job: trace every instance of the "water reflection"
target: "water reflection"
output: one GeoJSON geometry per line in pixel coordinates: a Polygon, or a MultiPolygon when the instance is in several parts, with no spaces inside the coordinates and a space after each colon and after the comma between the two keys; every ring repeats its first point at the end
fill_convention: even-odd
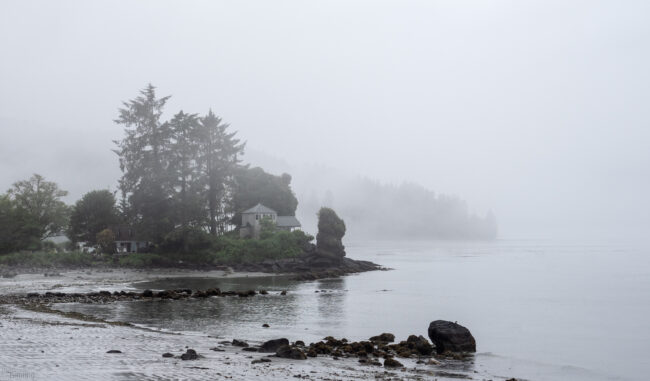
{"type": "Polygon", "coordinates": [[[335,335],[345,321],[346,299],[347,295],[345,279],[331,279],[308,283],[298,283],[286,277],[250,277],[221,279],[207,278],[173,278],[135,284],[138,289],[171,289],[180,288],[203,289],[217,287],[225,291],[229,290],[264,289],[271,291],[269,295],[245,298],[235,297],[214,297],[205,299],[157,300],[122,302],[104,305],[66,304],[56,307],[62,310],[74,310],[100,317],[109,320],[126,321],[145,326],[181,332],[192,332],[206,334],[217,337],[231,338],[235,337],[248,340],[259,341],[285,336],[291,340],[317,341],[328,335],[335,335]],[[280,290],[288,290],[287,295],[279,295],[280,290]],[[269,324],[271,328],[262,328],[262,324],[269,324]]]}

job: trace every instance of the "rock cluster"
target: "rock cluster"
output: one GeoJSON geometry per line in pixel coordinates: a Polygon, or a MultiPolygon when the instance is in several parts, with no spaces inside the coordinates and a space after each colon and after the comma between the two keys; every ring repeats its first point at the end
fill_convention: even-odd
{"type": "Polygon", "coordinates": [[[309,251],[295,257],[275,260],[267,260],[257,263],[245,263],[234,265],[233,268],[237,271],[275,273],[291,273],[296,274],[294,280],[312,280],[342,276],[344,275],[369,271],[380,270],[383,268],[375,263],[367,261],[355,260],[345,257],[329,262],[323,259],[322,255],[316,251],[309,251]]]}
{"type": "MultiPolygon", "coordinates": [[[[198,290],[193,292],[191,289],[180,289],[159,291],[145,290],[141,293],[130,291],[116,291],[114,292],[104,291],[85,293],[65,293],[61,292],[31,293],[24,295],[10,294],[12,295],[0,295],[0,304],[22,304],[45,303],[106,303],[118,301],[143,300],[155,299],[176,300],[187,298],[206,298],[214,296],[225,297],[232,296],[245,297],[249,297],[257,295],[269,295],[270,293],[265,290],[259,293],[254,290],[236,291],[221,291],[218,287],[205,290],[198,290]]],[[[286,290],[275,294],[286,295],[286,290]]]]}

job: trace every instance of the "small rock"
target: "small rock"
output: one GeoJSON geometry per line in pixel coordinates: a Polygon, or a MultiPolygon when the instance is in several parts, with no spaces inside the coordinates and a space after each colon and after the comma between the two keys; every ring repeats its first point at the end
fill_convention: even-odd
{"type": "Polygon", "coordinates": [[[289,342],[288,339],[284,338],[280,338],[280,339],[271,340],[267,341],[260,346],[259,351],[262,352],[275,352],[281,347],[285,345],[289,346],[289,342]]]}
{"type": "Polygon", "coordinates": [[[116,354],[123,353],[119,350],[110,350],[105,353],[114,354],[116,354]]]}
{"type": "Polygon", "coordinates": [[[266,323],[261,326],[264,328],[269,328],[270,327],[268,323],[267,325],[266,323]]]}
{"type": "Polygon", "coordinates": [[[181,360],[196,360],[200,357],[194,349],[187,349],[186,353],[182,354],[181,356],[181,360]]]}
{"type": "Polygon", "coordinates": [[[282,295],[287,295],[287,291],[285,290],[284,290],[279,294],[282,295]]]}
{"type": "Polygon", "coordinates": [[[244,351],[253,352],[257,352],[258,350],[258,348],[252,347],[245,347],[241,349],[244,351]]]}
{"type": "Polygon", "coordinates": [[[226,351],[222,349],[217,347],[212,347],[214,348],[210,348],[210,350],[219,352],[223,352],[226,351]]]}
{"type": "Polygon", "coordinates": [[[402,364],[398,361],[392,358],[388,358],[384,360],[384,367],[403,367],[403,364],[402,364]]]}
{"type": "Polygon", "coordinates": [[[167,358],[175,357],[174,356],[173,354],[168,352],[169,353],[166,353],[162,354],[162,357],[167,358]]]}
{"type": "Polygon", "coordinates": [[[249,345],[248,343],[242,340],[234,339],[233,338],[232,344],[233,346],[244,347],[248,347],[249,345]]]}

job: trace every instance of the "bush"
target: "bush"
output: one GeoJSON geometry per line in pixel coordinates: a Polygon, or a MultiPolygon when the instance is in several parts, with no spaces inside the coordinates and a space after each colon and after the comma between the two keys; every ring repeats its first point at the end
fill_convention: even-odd
{"type": "Polygon", "coordinates": [[[229,237],[220,237],[215,243],[213,264],[256,262],[271,259],[277,259],[297,256],[306,249],[313,237],[297,230],[293,232],[283,231],[277,231],[258,240],[244,239],[229,237]]]}
{"type": "Polygon", "coordinates": [[[210,249],[215,238],[202,229],[198,228],[189,228],[185,229],[179,228],[166,235],[162,243],[159,248],[160,252],[167,253],[175,253],[183,251],[194,252],[210,249]]]}
{"type": "Polygon", "coordinates": [[[84,267],[94,265],[94,258],[89,254],[76,251],[77,252],[21,252],[0,256],[0,264],[7,266],[34,267],[84,267]]]}

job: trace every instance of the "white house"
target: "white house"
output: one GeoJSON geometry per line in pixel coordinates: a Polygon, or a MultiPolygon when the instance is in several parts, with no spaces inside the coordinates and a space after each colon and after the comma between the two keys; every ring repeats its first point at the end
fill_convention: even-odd
{"type": "Polygon", "coordinates": [[[149,246],[149,241],[140,236],[132,226],[116,226],[109,229],[114,233],[115,239],[116,249],[118,253],[135,253],[148,248],[149,246]]]}
{"type": "Polygon", "coordinates": [[[278,229],[290,231],[301,227],[300,223],[295,216],[278,216],[276,211],[275,211],[259,203],[255,206],[242,212],[242,222],[240,228],[240,235],[242,238],[247,237],[259,238],[259,235],[261,227],[260,223],[263,218],[267,218],[274,222],[278,229]]]}

